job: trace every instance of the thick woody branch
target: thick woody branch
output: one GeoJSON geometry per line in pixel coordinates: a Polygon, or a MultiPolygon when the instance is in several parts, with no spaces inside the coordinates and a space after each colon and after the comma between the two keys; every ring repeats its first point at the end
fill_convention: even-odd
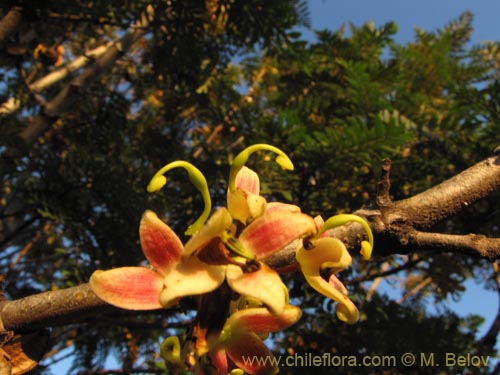
{"type": "Polygon", "coordinates": [[[20,331],[41,329],[46,327],[63,325],[73,322],[80,321],[88,317],[118,310],[98,298],[90,288],[88,284],[83,284],[78,286],[62,290],[46,292],[23,298],[18,300],[10,301],[5,300],[0,303],[0,317],[5,330],[20,331]]]}
{"type": "MultiPolygon", "coordinates": [[[[480,162],[457,175],[432,188],[410,198],[394,202],[389,198],[389,187],[390,161],[384,160],[382,168],[382,173],[377,200],[378,207],[373,209],[362,209],[353,213],[366,219],[374,233],[375,241],[374,256],[397,254],[406,254],[419,251],[436,250],[460,253],[491,259],[500,259],[500,239],[483,236],[478,234],[456,235],[423,232],[422,229],[429,228],[441,221],[451,217],[467,206],[483,198],[500,189],[500,156],[496,154],[480,162]]],[[[353,254],[359,253],[360,242],[367,238],[364,229],[356,222],[328,231],[329,235],[340,239],[353,254]]],[[[288,267],[295,260],[296,242],[266,260],[272,266],[278,268],[288,267]]]]}
{"type": "MultiPolygon", "coordinates": [[[[436,250],[460,253],[477,256],[489,259],[500,259],[500,239],[491,238],[478,234],[460,235],[422,232],[422,229],[427,229],[444,220],[452,217],[467,206],[487,197],[493,192],[500,189],[500,156],[495,155],[478,163],[457,175],[432,188],[410,198],[392,203],[387,206],[371,210],[361,210],[356,213],[365,217],[369,223],[377,239],[376,243],[375,254],[384,255],[430,250],[436,250]]],[[[352,230],[348,237],[353,238],[352,230]]]]}
{"type": "Polygon", "coordinates": [[[390,213],[386,214],[388,220],[393,221],[400,217],[404,219],[407,223],[417,229],[421,229],[428,228],[445,219],[452,216],[467,206],[481,199],[486,197],[493,192],[500,189],[500,156],[493,156],[471,167],[459,174],[436,186],[410,198],[396,202],[390,210],[390,213]]]}

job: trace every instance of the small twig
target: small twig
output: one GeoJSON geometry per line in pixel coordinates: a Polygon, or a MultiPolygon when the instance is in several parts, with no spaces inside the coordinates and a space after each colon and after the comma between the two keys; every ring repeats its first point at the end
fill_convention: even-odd
{"type": "Polygon", "coordinates": [[[382,174],[380,179],[377,185],[377,195],[376,202],[378,207],[381,208],[389,207],[393,204],[390,194],[390,185],[391,187],[390,178],[391,160],[387,158],[382,161],[381,171],[382,169],[382,174]]]}
{"type": "MultiPolygon", "coordinates": [[[[28,90],[40,104],[46,104],[38,95],[39,93],[48,87],[60,81],[69,76],[69,75],[87,65],[105,53],[112,44],[111,42],[107,44],[100,46],[76,58],[68,64],[57,69],[36,81],[30,84],[26,84],[28,90]]],[[[18,98],[12,97],[0,105],[0,115],[12,114],[20,109],[21,102],[18,98]]]]}
{"type": "MultiPolygon", "coordinates": [[[[375,278],[370,286],[370,287],[366,295],[366,301],[370,301],[376,291],[376,290],[380,284],[383,280],[383,277],[378,276],[380,277],[375,278]]],[[[381,271],[384,272],[388,270],[389,266],[389,261],[388,263],[387,261],[383,263],[381,267],[381,271]]]]}
{"type": "Polygon", "coordinates": [[[378,278],[384,278],[412,268],[422,261],[421,257],[409,261],[399,266],[388,269],[385,271],[372,273],[355,278],[349,281],[349,285],[351,285],[369,281],[374,280],[378,278]]]}
{"type": "Polygon", "coordinates": [[[31,249],[35,243],[36,243],[41,239],[42,235],[42,233],[47,231],[49,229],[50,225],[49,223],[46,223],[43,228],[42,231],[37,231],[36,233],[30,241],[19,251],[17,255],[10,265],[9,264],[9,269],[12,270],[31,249]]]}
{"type": "Polygon", "coordinates": [[[417,294],[428,285],[432,282],[432,278],[429,276],[426,278],[416,286],[405,294],[402,298],[397,301],[398,305],[403,303],[411,297],[417,294]]]}

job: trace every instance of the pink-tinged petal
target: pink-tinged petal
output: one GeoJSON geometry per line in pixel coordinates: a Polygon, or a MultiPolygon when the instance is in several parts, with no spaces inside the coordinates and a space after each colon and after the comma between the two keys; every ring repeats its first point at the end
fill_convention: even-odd
{"type": "Polygon", "coordinates": [[[277,332],[285,329],[297,322],[302,317],[302,312],[300,308],[292,305],[286,305],[286,306],[282,313],[278,315],[271,314],[267,308],[259,307],[240,310],[232,314],[226,322],[226,326],[223,330],[230,330],[233,334],[247,332],[253,332],[257,334],[264,334],[272,332],[277,332]]]}
{"type": "Polygon", "coordinates": [[[163,280],[160,274],[152,270],[141,267],[124,267],[103,271],[95,271],[92,275],[89,282],[91,288],[97,296],[109,304],[122,308],[132,310],[150,310],[163,308],[159,301],[160,292],[163,288],[163,280]]]}
{"type": "Polygon", "coordinates": [[[146,257],[153,267],[164,275],[180,261],[183,248],[182,242],[171,228],[161,220],[158,217],[154,212],[148,210],[143,215],[140,224],[139,230],[141,246],[146,257]]]}
{"type": "Polygon", "coordinates": [[[332,273],[329,277],[328,282],[332,288],[336,289],[336,290],[345,295],[349,294],[347,290],[341,281],[337,278],[335,274],[332,273]]]}
{"type": "Polygon", "coordinates": [[[270,351],[258,336],[254,333],[246,333],[248,334],[234,335],[224,344],[227,354],[237,367],[252,375],[270,375],[278,373],[278,362],[270,351]]]}
{"type": "Polygon", "coordinates": [[[324,237],[310,242],[305,250],[302,246],[296,253],[296,258],[301,267],[303,274],[318,275],[321,269],[327,268],[331,268],[334,273],[344,269],[351,264],[352,259],[345,246],[340,240],[332,237],[324,237]]]}
{"type": "Polygon", "coordinates": [[[295,205],[279,202],[268,202],[266,207],[266,211],[270,212],[273,211],[281,210],[290,212],[295,213],[300,213],[301,211],[300,207],[295,205]]]}
{"type": "Polygon", "coordinates": [[[221,347],[218,348],[211,353],[210,352],[210,357],[213,369],[216,371],[212,372],[215,375],[226,375],[228,372],[228,365],[227,356],[225,350],[221,347]]]}
{"type": "Polygon", "coordinates": [[[337,317],[341,320],[349,324],[355,324],[359,319],[359,311],[352,301],[343,292],[339,291],[338,285],[334,287],[320,276],[313,276],[305,275],[306,281],[317,291],[323,295],[332,299],[337,302],[336,311],[337,317]]]}
{"type": "Polygon", "coordinates": [[[240,267],[235,265],[228,265],[226,272],[227,281],[231,289],[244,296],[255,298],[265,304],[273,314],[281,314],[285,307],[287,297],[285,287],[278,274],[264,263],[260,263],[260,269],[254,272],[250,272],[244,273],[240,267]]]}
{"type": "MultiPolygon", "coordinates": [[[[321,216],[317,215],[319,216],[314,217],[314,220],[316,224],[317,229],[319,230],[324,224],[324,220],[321,216]]],[[[326,232],[322,234],[322,236],[326,236],[326,232]]]]}
{"type": "Polygon", "coordinates": [[[257,173],[244,165],[240,170],[236,176],[235,183],[236,188],[247,192],[256,195],[260,195],[260,181],[257,173]]]}
{"type": "Polygon", "coordinates": [[[195,370],[196,375],[228,375],[228,364],[226,352],[222,346],[218,345],[217,347],[210,351],[207,358],[203,358],[197,366],[195,370]]]}
{"type": "Polygon", "coordinates": [[[225,277],[225,266],[212,266],[202,262],[197,257],[184,259],[162,279],[165,286],[160,295],[160,302],[162,306],[169,307],[176,303],[179,298],[207,293],[214,290],[221,285],[225,277]]]}
{"type": "Polygon", "coordinates": [[[198,250],[199,250],[213,239],[220,236],[223,232],[231,227],[232,223],[232,218],[227,209],[225,208],[220,208],[212,215],[204,226],[192,236],[185,246],[183,255],[187,257],[191,255],[198,250]]]}
{"type": "Polygon", "coordinates": [[[260,182],[257,173],[247,167],[243,166],[236,176],[235,181],[235,187],[233,190],[229,189],[227,195],[227,206],[230,213],[233,218],[245,224],[250,221],[259,216],[263,213],[266,206],[266,202],[265,198],[259,195],[260,191],[260,182]]]}
{"type": "Polygon", "coordinates": [[[301,213],[293,213],[281,210],[266,212],[254,221],[244,229],[238,239],[246,249],[255,254],[257,258],[264,258],[281,249],[296,239],[315,233],[316,229],[315,223],[312,217],[301,213]]]}

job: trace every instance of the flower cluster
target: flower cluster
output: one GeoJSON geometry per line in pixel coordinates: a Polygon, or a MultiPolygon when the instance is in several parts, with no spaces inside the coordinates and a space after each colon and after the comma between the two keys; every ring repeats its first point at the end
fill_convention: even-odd
{"type": "Polygon", "coordinates": [[[184,244],[169,226],[152,211],[146,211],[142,217],[139,230],[141,247],[152,268],[140,267],[126,267],[94,272],[90,280],[90,286],[99,297],[112,305],[131,310],[148,310],[173,307],[184,297],[198,296],[198,313],[191,339],[181,344],[177,337],[167,338],[161,346],[161,354],[171,368],[183,370],[195,368],[198,374],[222,374],[244,372],[251,374],[274,373],[278,370],[270,360],[263,363],[246,363],[243,359],[256,355],[273,356],[261,339],[270,333],[285,329],[300,319],[302,310],[289,304],[288,291],[277,272],[264,263],[265,258],[291,244],[297,243],[296,259],[306,280],[314,289],[338,303],[336,309],[338,318],[348,323],[355,323],[359,317],[357,308],[348,297],[346,289],[334,274],[350,265],[351,257],[342,241],[325,235],[327,230],[350,221],[359,222],[367,231],[369,242],[362,242],[362,256],[369,259],[373,242],[371,231],[366,222],[354,215],[337,215],[325,221],[302,213],[298,206],[278,202],[269,203],[260,193],[260,182],[257,174],[245,166],[250,155],[259,149],[277,153],[276,163],[291,171],[294,167],[287,155],[277,148],[266,144],[257,144],[246,149],[236,156],[231,165],[226,207],[219,208],[210,216],[211,202],[207,183],[202,173],[188,162],[176,161],[168,164],[155,175],[148,186],[150,192],[159,191],[167,182],[164,174],[174,168],[184,168],[193,184],[202,194],[205,204],[204,213],[185,231],[191,238],[184,244]],[[330,274],[328,280],[321,275],[326,268],[330,274]]]}

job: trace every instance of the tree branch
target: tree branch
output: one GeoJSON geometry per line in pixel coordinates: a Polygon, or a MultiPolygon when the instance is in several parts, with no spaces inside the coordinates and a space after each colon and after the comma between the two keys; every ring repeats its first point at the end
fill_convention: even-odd
{"type": "MultiPolygon", "coordinates": [[[[423,232],[422,229],[429,228],[441,221],[451,217],[469,205],[500,189],[500,155],[495,154],[436,186],[410,198],[393,202],[389,197],[388,191],[390,184],[389,180],[390,164],[386,159],[382,167],[382,175],[377,198],[378,207],[371,209],[360,209],[353,213],[366,219],[372,229],[375,239],[374,256],[401,254],[430,250],[448,251],[492,259],[500,259],[500,239],[487,237],[479,234],[457,235],[423,232]]],[[[341,227],[328,231],[328,235],[338,238],[345,243],[350,252],[355,253],[359,252],[361,241],[367,238],[365,231],[358,223],[350,223],[341,227]]],[[[280,268],[290,266],[295,260],[294,256],[298,242],[296,242],[265,260],[273,267],[280,268]]]]}
{"type": "Polygon", "coordinates": [[[109,305],[97,297],[88,284],[83,284],[78,286],[66,289],[54,291],[50,291],[26,297],[18,300],[10,301],[5,300],[0,303],[0,317],[5,329],[15,331],[35,330],[52,326],[58,326],[82,320],[88,317],[119,310],[109,305]]]}
{"type": "MultiPolygon", "coordinates": [[[[72,73],[83,67],[101,56],[111,47],[112,43],[109,43],[98,47],[76,58],[64,66],[48,74],[44,77],[28,85],[29,90],[33,94],[39,93],[48,87],[65,78],[72,73]]],[[[17,111],[21,108],[21,102],[17,97],[12,97],[0,105],[0,115],[6,115],[11,114],[17,111]]]]}
{"type": "MultiPolygon", "coordinates": [[[[365,217],[369,223],[377,239],[374,251],[375,255],[386,255],[399,253],[404,254],[417,251],[436,249],[478,256],[489,259],[500,259],[500,239],[491,238],[478,234],[459,235],[455,234],[427,233],[420,230],[430,228],[442,220],[452,217],[466,207],[500,189],[500,156],[496,155],[484,160],[436,186],[410,198],[395,202],[387,207],[382,207],[372,210],[361,210],[356,213],[365,217]]],[[[354,233],[348,233],[351,238],[354,233]]]]}
{"type": "Polygon", "coordinates": [[[451,251],[468,255],[481,257],[491,259],[496,259],[500,258],[500,238],[489,238],[483,235],[476,234],[460,235],[422,232],[414,230],[408,233],[408,242],[406,246],[424,248],[435,250],[451,251]]]}
{"type": "Polygon", "coordinates": [[[467,206],[487,196],[500,188],[500,156],[493,156],[471,167],[459,174],[440,184],[433,188],[427,190],[410,198],[396,202],[388,214],[386,214],[386,220],[394,221],[401,217],[410,225],[417,229],[423,229],[428,228],[445,219],[452,216],[467,206]]]}
{"type": "MultiPolygon", "coordinates": [[[[414,227],[426,227],[436,222],[437,218],[444,219],[454,214],[464,207],[463,201],[470,203],[486,196],[500,187],[500,155],[487,159],[471,167],[465,171],[435,187],[408,199],[392,203],[386,207],[368,210],[358,210],[357,214],[366,218],[375,234],[375,244],[374,255],[385,255],[434,249],[471,254],[491,259],[500,258],[500,239],[493,239],[478,235],[456,235],[422,232],[414,227]],[[427,215],[418,211],[415,207],[425,207],[433,212],[427,215]],[[448,215],[438,214],[440,209],[448,215]]],[[[63,290],[47,292],[13,301],[0,301],[0,316],[6,330],[33,330],[49,326],[62,325],[104,313],[121,311],[101,301],[93,292],[87,284],[63,290]]],[[[328,235],[337,237],[346,243],[348,248],[354,252],[358,252],[360,241],[366,238],[364,230],[358,223],[352,223],[329,231],[328,235]]],[[[296,263],[295,252],[300,242],[296,241],[278,253],[266,259],[267,263],[276,268],[286,267],[296,263]]]]}
{"type": "Polygon", "coordinates": [[[34,119],[29,126],[22,131],[20,135],[22,140],[28,144],[32,143],[47,130],[56,118],[71,109],[78,101],[83,90],[99,78],[102,74],[113,66],[118,58],[128,51],[135,42],[145,35],[152,16],[153,8],[149,5],[147,13],[144,13],[139,21],[131,27],[124,36],[107,48],[107,50],[79,75],[76,77],[57,94],[53,99],[46,103],[41,114],[34,119]]]}

